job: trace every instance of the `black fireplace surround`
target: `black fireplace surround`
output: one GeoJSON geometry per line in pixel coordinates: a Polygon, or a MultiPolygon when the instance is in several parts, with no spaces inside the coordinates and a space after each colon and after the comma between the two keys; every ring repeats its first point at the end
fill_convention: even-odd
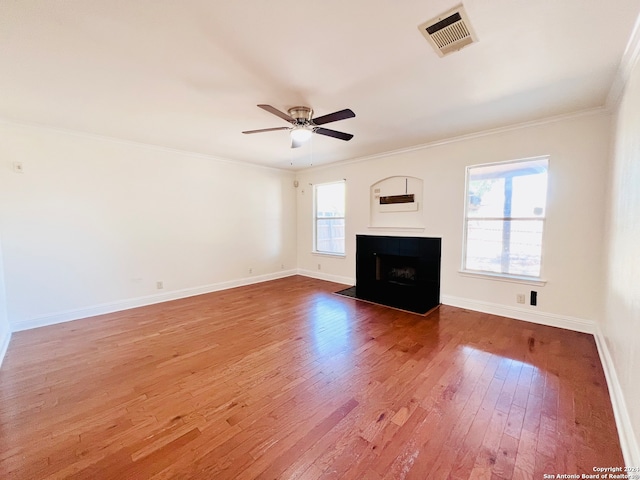
{"type": "Polygon", "coordinates": [[[357,235],[356,242],[357,249],[356,258],[356,297],[365,300],[418,313],[425,313],[440,304],[440,270],[441,238],[408,237],[357,235]]]}

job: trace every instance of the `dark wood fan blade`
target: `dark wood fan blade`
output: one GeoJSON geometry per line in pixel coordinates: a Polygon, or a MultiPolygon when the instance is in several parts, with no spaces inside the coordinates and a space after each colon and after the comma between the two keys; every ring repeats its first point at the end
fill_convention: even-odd
{"type": "Polygon", "coordinates": [[[291,127],[276,127],[274,128],[270,128],[253,130],[245,131],[241,132],[244,134],[249,134],[265,132],[283,130],[287,130],[291,127]]]}
{"type": "Polygon", "coordinates": [[[295,124],[295,119],[287,114],[283,112],[280,111],[272,106],[264,104],[259,104],[258,107],[289,122],[294,122],[295,124]]]}
{"type": "Polygon", "coordinates": [[[315,133],[332,137],[347,141],[353,138],[353,135],[351,134],[324,128],[318,128],[314,129],[315,133]]]}
{"type": "Polygon", "coordinates": [[[352,110],[348,109],[343,110],[339,111],[329,114],[312,119],[312,122],[316,125],[322,125],[328,123],[337,121],[349,118],[352,118],[356,116],[352,110]]]}

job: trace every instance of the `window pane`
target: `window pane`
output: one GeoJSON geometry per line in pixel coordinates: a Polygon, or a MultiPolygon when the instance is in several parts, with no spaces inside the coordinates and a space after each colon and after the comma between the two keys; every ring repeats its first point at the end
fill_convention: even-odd
{"type": "Polygon", "coordinates": [[[545,213],[547,190],[547,173],[546,170],[542,173],[513,177],[512,198],[512,205],[511,216],[523,218],[532,217],[543,217],[545,213]]]}
{"type": "Polygon", "coordinates": [[[315,185],[315,239],[314,250],[318,252],[336,254],[345,254],[345,182],[337,182],[335,183],[315,185]]]}
{"type": "Polygon", "coordinates": [[[541,269],[542,235],[546,209],[546,204],[548,173],[548,156],[534,159],[483,165],[467,168],[467,192],[464,269],[498,274],[539,277],[541,269]]]}
{"type": "Polygon", "coordinates": [[[502,217],[504,213],[504,178],[492,179],[475,179],[470,178],[468,193],[468,202],[467,213],[468,217],[502,217]]]}
{"type": "Polygon", "coordinates": [[[508,273],[516,275],[533,276],[540,276],[541,256],[542,248],[543,220],[519,220],[506,223],[511,225],[510,240],[509,269],[508,273]]]}
{"type": "Polygon", "coordinates": [[[344,218],[320,218],[316,220],[316,250],[320,252],[341,254],[345,254],[345,222],[344,218]]]}
{"type": "Polygon", "coordinates": [[[468,187],[467,218],[503,217],[530,218],[544,218],[546,204],[547,184],[548,158],[539,159],[470,167],[468,171],[468,187]]]}
{"type": "Polygon", "coordinates": [[[316,217],[345,217],[344,198],[344,183],[338,183],[323,185],[318,185],[316,189],[316,217]]]}
{"type": "Polygon", "coordinates": [[[465,265],[465,269],[501,273],[502,237],[502,221],[494,220],[496,221],[467,220],[467,243],[465,265]]]}
{"type": "Polygon", "coordinates": [[[530,276],[539,276],[540,273],[543,221],[538,219],[513,221],[491,220],[478,220],[468,219],[467,224],[467,248],[465,262],[465,269],[508,274],[530,276]]]}

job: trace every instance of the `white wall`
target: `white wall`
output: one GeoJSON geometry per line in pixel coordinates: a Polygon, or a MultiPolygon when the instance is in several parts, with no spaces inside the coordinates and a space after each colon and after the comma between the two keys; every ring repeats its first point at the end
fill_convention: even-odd
{"type": "Polygon", "coordinates": [[[3,123],[0,127],[0,229],[2,233],[7,315],[13,331],[169,299],[278,276],[295,271],[295,192],[292,173],[146,146],[51,130],[3,123]],[[24,173],[13,172],[13,162],[23,162],[24,173]],[[165,283],[162,291],[155,288],[158,281],[165,283]]]}
{"type": "Polygon", "coordinates": [[[624,408],[621,409],[621,436],[627,447],[625,458],[628,465],[640,466],[640,342],[640,59],[636,58],[635,66],[632,70],[616,113],[612,159],[607,231],[607,245],[605,255],[607,261],[606,276],[606,309],[602,329],[607,349],[613,364],[613,389],[618,388],[622,405],[626,404],[629,417],[624,418],[624,408]]]}
{"type": "Polygon", "coordinates": [[[0,125],[0,159],[0,228],[2,232],[7,315],[13,331],[269,278],[298,270],[306,274],[353,284],[355,273],[355,234],[442,236],[442,298],[445,303],[591,332],[603,313],[603,227],[610,116],[599,112],[451,141],[375,158],[298,172],[299,188],[293,188],[293,173],[224,161],[157,148],[6,123],[0,125]],[[550,154],[550,187],[545,237],[543,277],[549,281],[544,287],[466,277],[458,273],[461,262],[465,166],[550,154]],[[424,178],[424,230],[369,229],[369,186],[394,174],[424,178]],[[347,180],[347,246],[345,258],[312,255],[312,184],[343,179],[347,180]],[[516,295],[538,290],[538,307],[516,304],[516,295]],[[25,173],[13,173],[14,161],[22,162],[25,173]],[[156,290],[156,281],[164,282],[164,290],[156,290]]]}
{"type": "Polygon", "coordinates": [[[298,174],[298,266],[307,274],[349,283],[355,280],[355,234],[436,236],[443,238],[441,288],[442,302],[584,331],[593,331],[603,312],[603,268],[602,259],[605,191],[611,116],[600,111],[560,120],[460,139],[381,157],[306,170],[298,174]],[[465,167],[469,165],[533,157],[550,154],[550,172],[547,221],[545,227],[543,257],[543,276],[548,282],[544,287],[460,276],[458,272],[461,266],[465,177],[465,167]],[[406,175],[424,179],[424,230],[384,230],[368,228],[369,212],[369,187],[379,180],[394,175],[406,175]],[[347,242],[345,259],[312,255],[312,184],[338,180],[346,178],[347,192],[347,242]],[[530,290],[538,291],[538,307],[518,305],[515,296],[520,292],[528,294],[530,290]]]}
{"type": "Polygon", "coordinates": [[[6,302],[4,279],[4,271],[2,255],[2,243],[0,238],[0,367],[1,365],[9,344],[11,333],[9,322],[7,317],[6,302]]]}

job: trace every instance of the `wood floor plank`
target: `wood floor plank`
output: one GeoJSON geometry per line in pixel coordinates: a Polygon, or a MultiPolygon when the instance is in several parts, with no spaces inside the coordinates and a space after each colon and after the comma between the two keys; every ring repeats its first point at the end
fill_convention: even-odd
{"type": "Polygon", "coordinates": [[[246,469],[241,476],[237,476],[238,480],[245,478],[279,478],[280,474],[289,466],[292,458],[296,458],[305,453],[309,448],[315,444],[332,429],[359,404],[355,399],[351,398],[310,430],[301,438],[296,441],[291,447],[283,451],[276,459],[268,458],[267,468],[248,475],[246,469]]]}
{"type": "Polygon", "coordinates": [[[622,466],[623,462],[604,375],[593,336],[445,306],[422,316],[334,295],[343,285],[296,276],[13,334],[0,374],[0,478],[15,479],[234,479],[460,479],[542,478],[544,473],[590,473],[594,466],[622,466]]]}

